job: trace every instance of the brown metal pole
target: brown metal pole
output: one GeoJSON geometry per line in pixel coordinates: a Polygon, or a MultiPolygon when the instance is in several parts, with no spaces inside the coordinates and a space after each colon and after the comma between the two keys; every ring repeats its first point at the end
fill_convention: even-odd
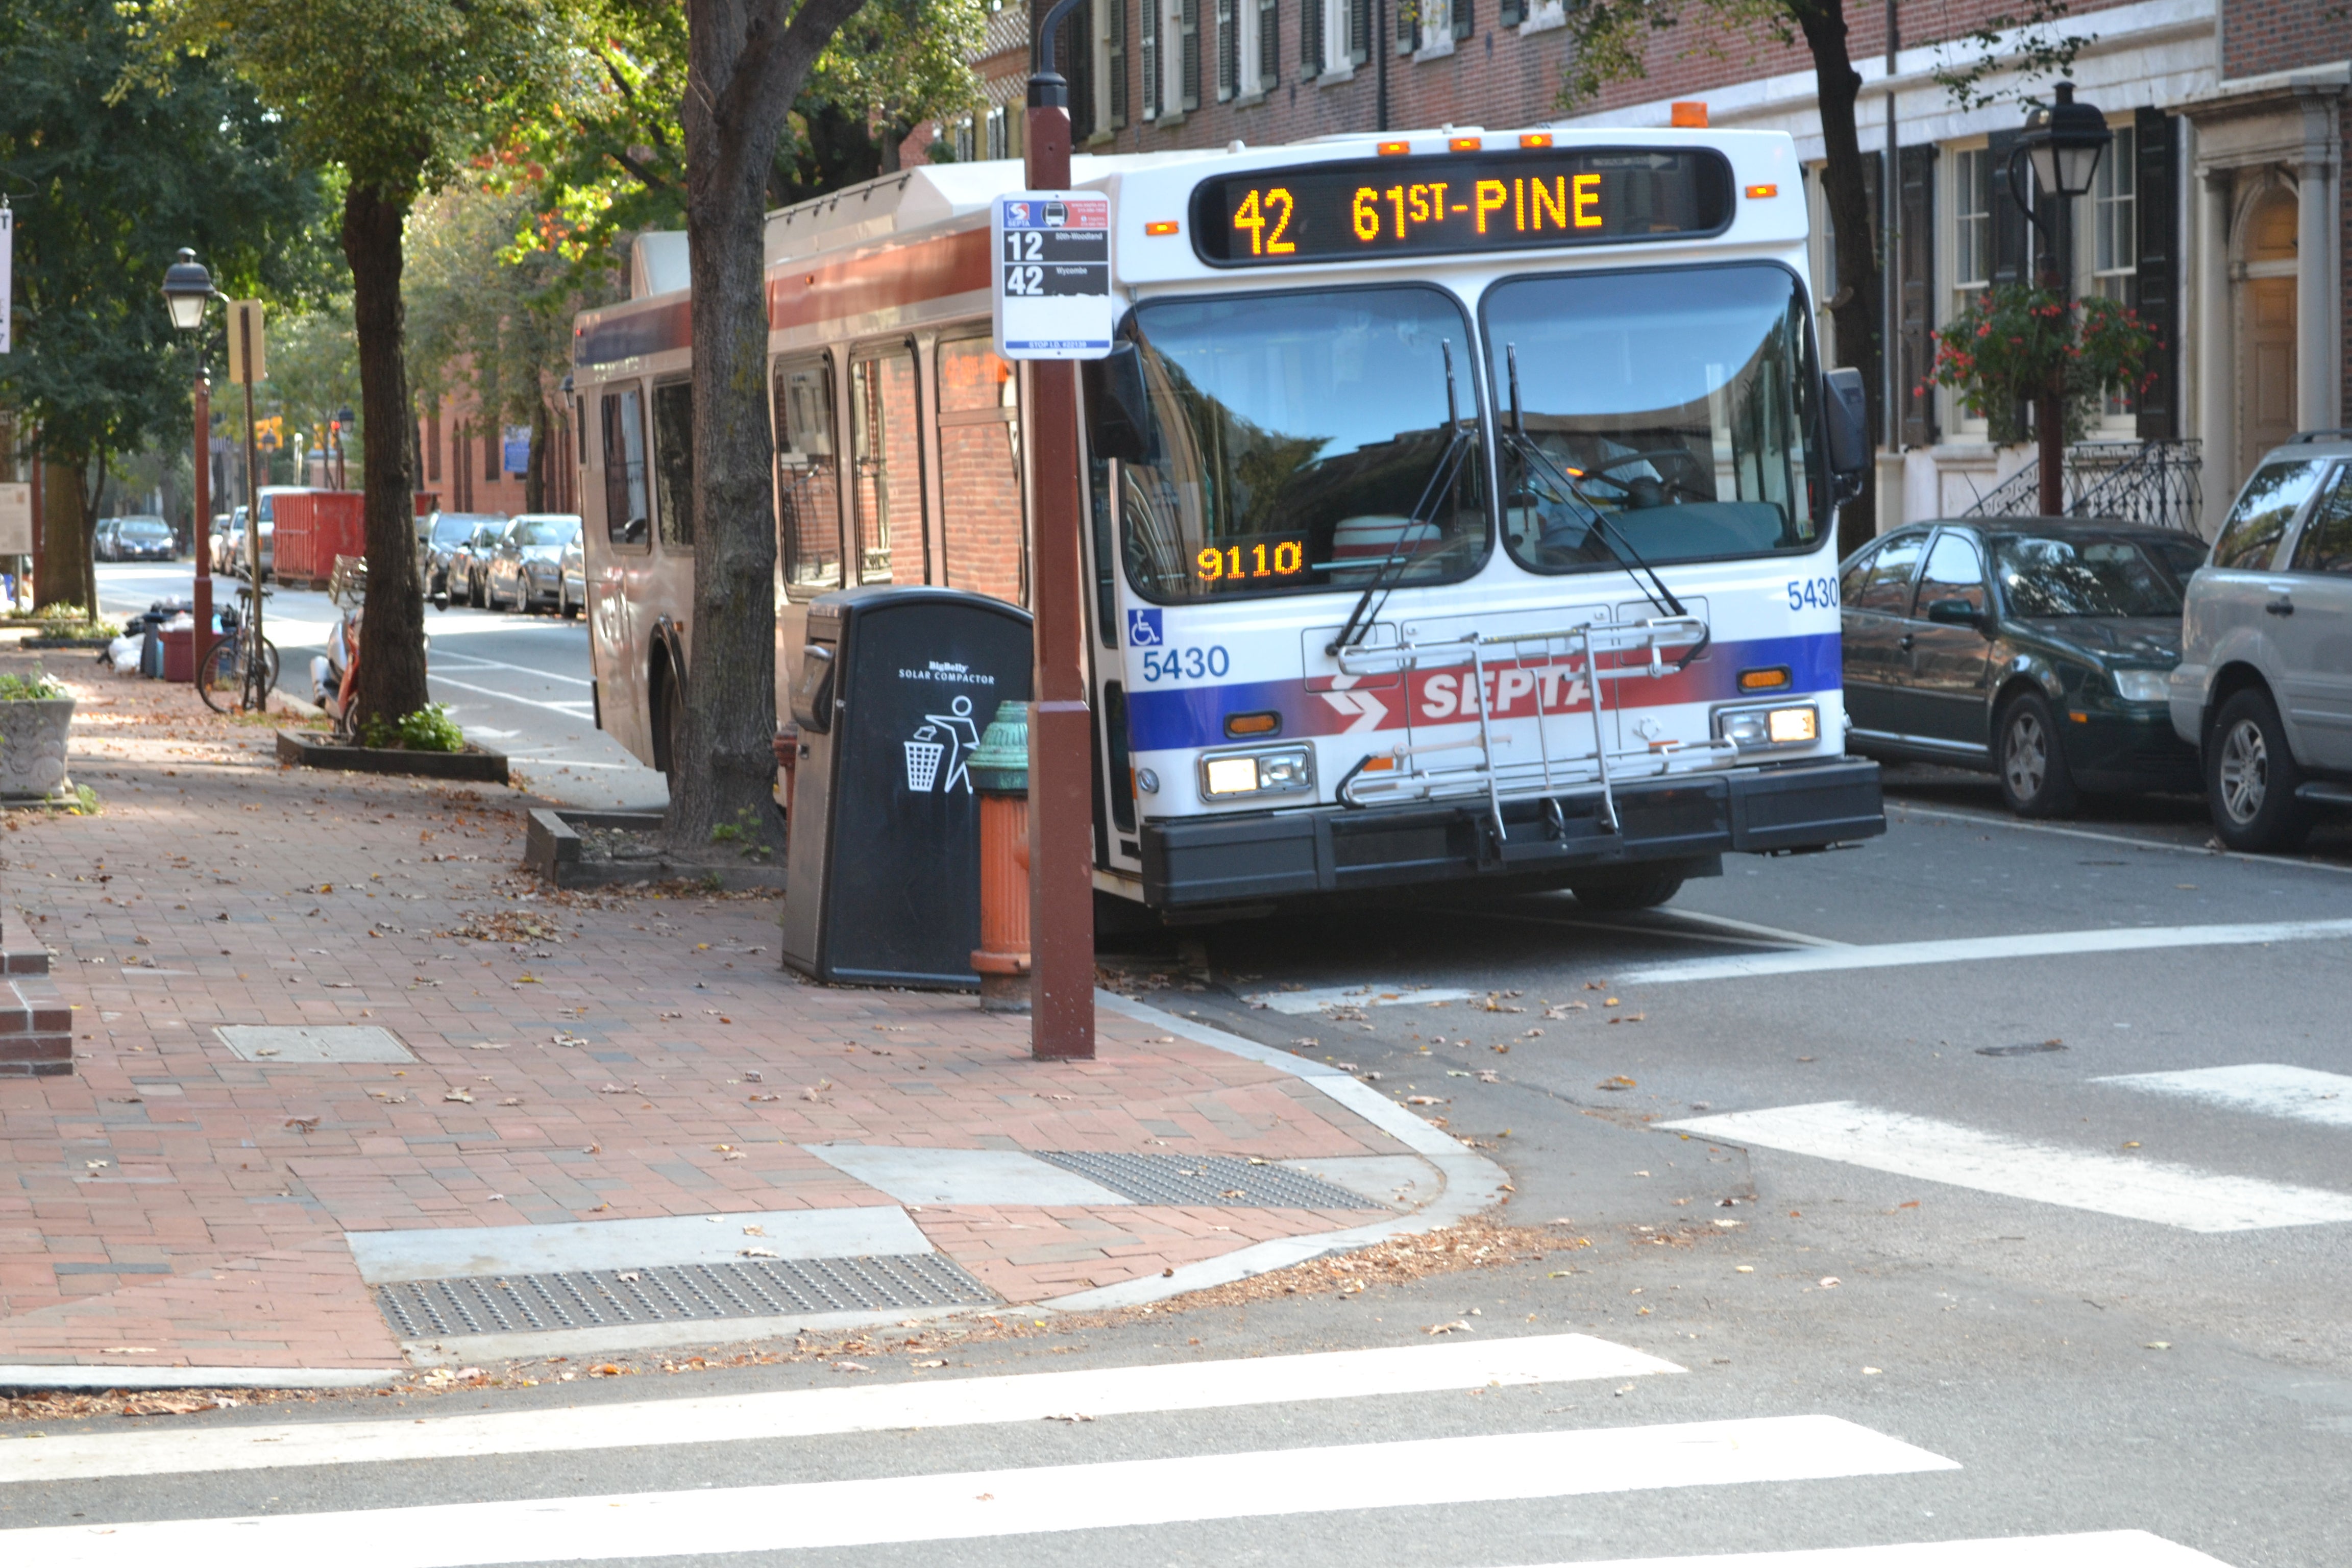
{"type": "Polygon", "coordinates": [[[199,678],[211,640],[213,587],[208,551],[211,510],[209,432],[210,418],[208,374],[200,364],[194,385],[194,462],[192,540],[194,554],[192,604],[191,683],[199,678]]]}
{"type": "MultiPolygon", "coordinates": [[[[1090,1058],[1095,1055],[1091,753],[1092,737],[1084,667],[1080,485],[1076,365],[1068,362],[1041,361],[1029,364],[1029,409],[1024,424],[1030,456],[1034,660],[1030,730],[1032,1050],[1037,1059],[1090,1058]]],[[[1071,132],[1065,81],[1052,70],[1052,32],[1070,5],[1055,5],[1040,27],[1040,68],[1030,80],[1025,125],[1025,178],[1032,190],[1066,190],[1070,179],[1071,132]]]]}

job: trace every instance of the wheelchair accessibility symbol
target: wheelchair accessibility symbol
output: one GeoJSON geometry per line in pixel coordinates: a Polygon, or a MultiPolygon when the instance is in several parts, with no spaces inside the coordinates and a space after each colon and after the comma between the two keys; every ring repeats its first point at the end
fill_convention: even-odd
{"type": "Polygon", "coordinates": [[[1132,608],[1128,611],[1128,640],[1131,647],[1163,647],[1162,610],[1156,608],[1132,608]]]}

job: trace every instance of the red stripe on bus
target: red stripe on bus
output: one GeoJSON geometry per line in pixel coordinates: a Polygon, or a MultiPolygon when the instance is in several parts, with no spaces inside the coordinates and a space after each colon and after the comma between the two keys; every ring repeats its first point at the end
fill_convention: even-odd
{"type": "Polygon", "coordinates": [[[770,328],[778,330],[909,305],[953,295],[986,290],[989,287],[990,237],[988,229],[979,228],[866,254],[819,267],[772,273],[766,284],[770,328]]]}

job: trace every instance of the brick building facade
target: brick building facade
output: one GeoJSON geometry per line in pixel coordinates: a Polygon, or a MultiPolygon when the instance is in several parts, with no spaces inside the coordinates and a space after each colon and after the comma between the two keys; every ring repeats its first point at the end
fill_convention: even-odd
{"type": "MultiPolygon", "coordinates": [[[[2106,408],[2097,437],[2119,442],[2196,442],[2210,530],[2255,454],[2291,433],[2343,422],[2352,330],[2343,258],[2352,247],[2352,206],[2343,196],[2352,58],[2352,14],[2307,0],[2075,0],[2063,30],[2095,36],[2073,68],[2081,97],[2104,110],[2116,139],[2094,192],[2074,205],[2074,287],[2126,300],[2157,321],[2168,345],[2158,385],[2137,406],[2106,408]]],[[[1087,0],[1057,44],[1079,151],[1127,153],[1438,126],[1662,126],[1676,100],[1705,100],[1716,127],[1788,131],[1810,168],[1822,157],[1811,57],[1769,32],[1686,22],[1653,37],[1644,79],[1612,85],[1596,103],[1561,110],[1568,34],[1559,0],[1087,0]]],[[[2027,448],[1997,448],[1945,392],[1918,392],[1937,328],[1987,283],[2032,274],[2033,233],[2007,198],[2003,174],[2022,115],[2016,100],[1963,110],[1932,74],[1974,51],[1955,38],[2009,7],[1994,0],[1895,0],[1900,48],[1888,69],[1884,5],[1858,0],[1848,11],[1849,49],[1863,83],[1857,114],[1876,206],[1895,226],[1890,284],[1899,306],[1889,367],[1895,416],[1882,459],[1880,525],[1964,510],[2028,459],[2027,448]],[[1896,143],[1894,191],[1882,177],[1890,103],[1896,143]]],[[[924,128],[905,152],[915,162],[934,139],[962,159],[1018,157],[1029,16],[1006,8],[992,14],[978,70],[988,105],[969,118],[924,128]]],[[[1816,199],[1815,297],[1834,293],[1829,244],[1816,199]]]]}

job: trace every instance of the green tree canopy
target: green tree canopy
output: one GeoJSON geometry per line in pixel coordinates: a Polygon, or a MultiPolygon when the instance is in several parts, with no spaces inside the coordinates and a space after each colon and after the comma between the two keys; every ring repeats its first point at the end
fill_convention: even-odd
{"type": "MultiPolygon", "coordinates": [[[[51,540],[45,603],[87,599],[79,566],[110,461],[156,438],[186,437],[194,353],[171,327],[159,289],[178,247],[194,247],[225,292],[292,302],[322,295],[331,278],[323,220],[331,197],[324,181],[252,90],[209,60],[182,57],[159,65],[158,90],[109,99],[102,90],[133,65],[139,13],[112,0],[16,0],[0,12],[0,181],[15,199],[16,305],[14,353],[0,358],[0,400],[37,429],[45,458],[80,477],[75,537],[51,540]]],[[[222,368],[219,312],[208,333],[211,364],[222,368]]]]}

